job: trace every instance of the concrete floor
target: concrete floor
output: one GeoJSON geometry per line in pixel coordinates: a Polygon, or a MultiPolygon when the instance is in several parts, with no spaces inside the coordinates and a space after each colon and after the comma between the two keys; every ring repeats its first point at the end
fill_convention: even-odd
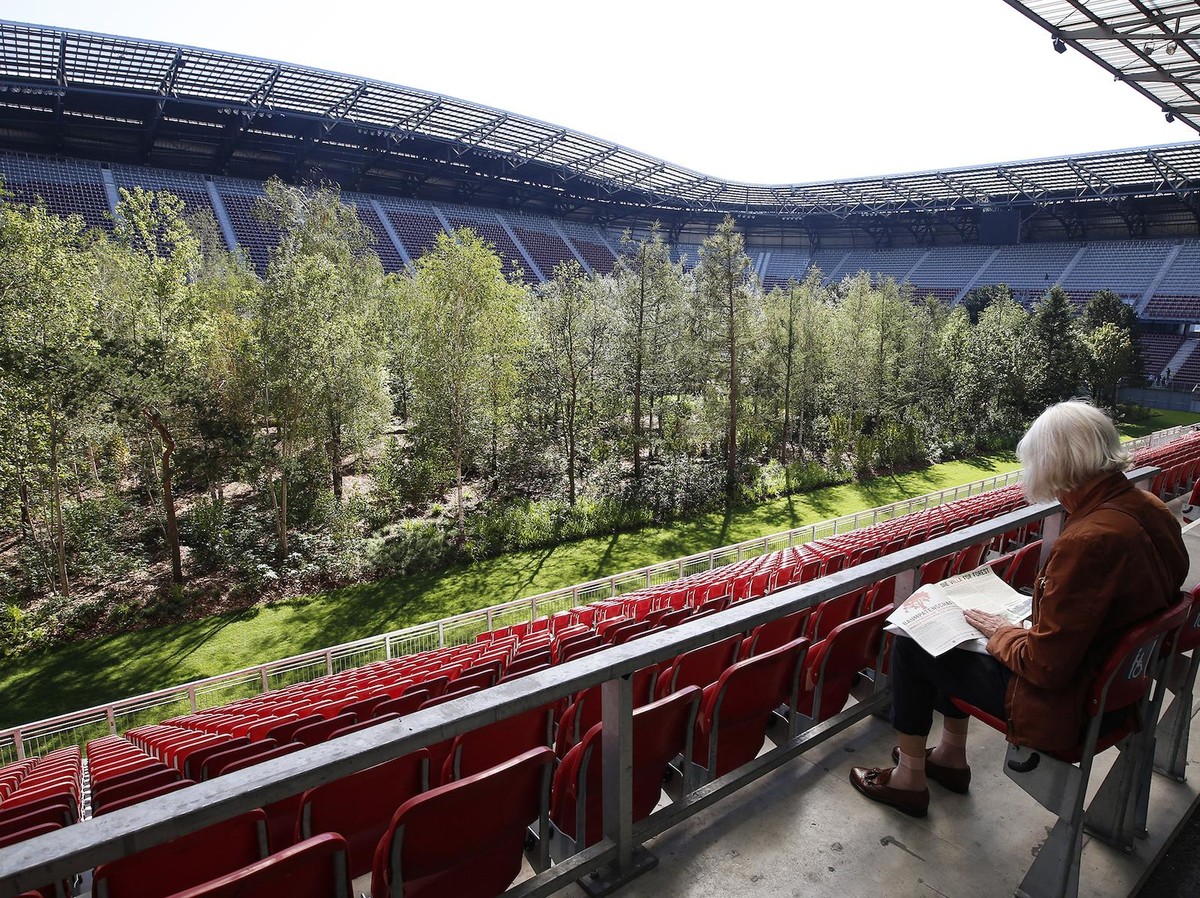
{"type": "MultiPolygon", "coordinates": [[[[887,723],[871,718],[648,844],[659,865],[616,893],[624,898],[733,898],[744,895],[795,896],[1011,896],[1053,823],[1053,818],[1002,773],[1004,745],[1002,736],[977,724],[972,733],[973,784],[970,795],[959,796],[933,785],[930,815],[921,821],[869,802],[854,791],[847,778],[854,765],[888,765],[893,736],[887,723]]],[[[1200,773],[1193,772],[1189,783],[1179,784],[1156,777],[1151,798],[1150,836],[1128,856],[1090,839],[1085,839],[1080,894],[1100,898],[1134,896],[1176,829],[1200,800],[1200,773]]],[[[1193,718],[1190,764],[1200,763],[1200,718],[1193,718]]],[[[581,897],[583,890],[574,885],[560,894],[581,897]]],[[[1098,784],[1104,770],[1098,762],[1092,781],[1098,784]]],[[[1155,891],[1154,895],[1198,893],[1155,891]]]]}
{"type": "MultiPolygon", "coordinates": [[[[1003,898],[1012,896],[1055,820],[1002,772],[1005,744],[1002,735],[974,721],[969,753],[974,773],[971,794],[960,797],[932,784],[930,816],[919,821],[860,797],[847,780],[851,766],[889,766],[894,736],[888,723],[871,717],[647,844],[659,864],[615,893],[622,898],[739,898],[743,896],[791,896],[1003,898]]],[[[1200,714],[1192,717],[1187,783],[1179,784],[1156,775],[1150,802],[1149,835],[1127,855],[1085,836],[1079,895],[1118,898],[1200,895],[1200,857],[1185,846],[1200,844],[1200,755],[1200,714]],[[1165,852],[1178,835],[1181,849],[1160,866],[1165,852]]],[[[1200,580],[1200,529],[1189,528],[1185,536],[1194,559],[1188,587],[1200,580]]],[[[1101,755],[1091,778],[1093,788],[1099,784],[1112,758],[1101,755]]],[[[565,898],[583,898],[584,890],[575,884],[557,893],[565,898]]]]}

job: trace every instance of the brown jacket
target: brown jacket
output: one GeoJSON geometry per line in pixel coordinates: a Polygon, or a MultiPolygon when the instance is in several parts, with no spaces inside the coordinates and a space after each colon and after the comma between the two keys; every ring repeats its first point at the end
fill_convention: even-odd
{"type": "Polygon", "coordinates": [[[1129,625],[1175,602],[1190,563],[1176,518],[1156,497],[1133,486],[1121,473],[1099,474],[1062,500],[1069,517],[1034,588],[1032,629],[1003,627],[988,640],[988,651],[1014,672],[1006,698],[1009,742],[1046,750],[1062,750],[1078,743],[1085,723],[1085,693],[1104,656],[1129,625]]]}

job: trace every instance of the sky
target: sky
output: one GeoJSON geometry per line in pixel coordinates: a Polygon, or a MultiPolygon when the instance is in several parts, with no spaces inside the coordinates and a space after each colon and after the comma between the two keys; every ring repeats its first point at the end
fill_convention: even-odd
{"type": "Polygon", "coordinates": [[[484,104],[579,131],[717,178],[744,182],[778,184],[888,174],[1190,141],[1197,135],[1181,122],[1167,124],[1157,106],[1073,51],[1056,54],[1049,35],[1000,0],[741,0],[735,3],[613,0],[592,4],[535,0],[371,3],[347,0],[334,4],[217,0],[183,3],[173,0],[0,0],[0,18],[161,41],[261,57],[385,81],[484,104]]]}

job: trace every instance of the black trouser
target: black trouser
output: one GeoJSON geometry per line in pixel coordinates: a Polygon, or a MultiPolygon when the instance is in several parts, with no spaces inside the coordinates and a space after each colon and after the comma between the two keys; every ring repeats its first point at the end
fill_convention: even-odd
{"type": "Polygon", "coordinates": [[[992,656],[962,649],[953,649],[937,657],[930,655],[909,637],[897,635],[893,641],[891,680],[893,692],[892,722],[898,732],[907,735],[929,735],[935,709],[946,717],[960,719],[967,716],[949,701],[954,696],[1002,720],[1006,720],[1005,705],[1006,687],[1013,673],[992,656]]]}

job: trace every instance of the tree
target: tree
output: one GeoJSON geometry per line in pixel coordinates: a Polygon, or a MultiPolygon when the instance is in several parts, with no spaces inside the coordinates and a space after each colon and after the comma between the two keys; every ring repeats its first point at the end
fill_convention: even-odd
{"type": "Polygon", "coordinates": [[[1133,347],[1129,332],[1113,323],[1106,321],[1083,335],[1082,343],[1086,356],[1086,368],[1091,394],[1097,404],[1113,413],[1117,410],[1119,388],[1129,375],[1133,364],[1133,347]]]}
{"type": "Polygon", "coordinates": [[[625,379],[630,398],[629,428],[632,471],[635,482],[641,480],[643,450],[645,446],[645,404],[653,379],[651,368],[664,371],[663,359],[670,354],[665,328],[678,323],[682,286],[682,267],[671,261],[669,246],[663,240],[659,227],[655,222],[648,236],[635,240],[627,232],[623,241],[624,252],[618,259],[613,273],[618,298],[617,321],[617,336],[625,362],[625,379]]]}
{"type": "Polygon", "coordinates": [[[1087,332],[1093,332],[1104,323],[1110,323],[1128,335],[1132,353],[1131,359],[1124,372],[1117,375],[1118,379],[1123,379],[1126,384],[1140,383],[1144,377],[1137,315],[1132,305],[1123,301],[1117,294],[1108,290],[1102,290],[1094,294],[1085,306],[1083,314],[1083,322],[1087,332]]]}
{"type": "Polygon", "coordinates": [[[534,326],[540,340],[540,352],[551,378],[551,386],[561,410],[561,429],[566,460],[569,505],[576,503],[580,427],[589,384],[588,373],[599,364],[599,350],[604,340],[597,338],[604,325],[589,279],[578,262],[571,261],[558,264],[553,278],[533,300],[534,326]]]}
{"type": "Polygon", "coordinates": [[[70,592],[64,521],[64,455],[70,451],[72,429],[81,412],[100,403],[96,337],[94,329],[97,306],[95,287],[98,279],[92,245],[80,217],[58,218],[39,204],[27,207],[0,206],[0,251],[5,261],[0,268],[0,401],[10,433],[11,469],[16,485],[23,538],[45,559],[44,543],[52,545],[54,575],[46,574],[52,588],[67,596],[70,592]],[[37,497],[44,489],[47,494],[45,512],[37,497]]]}
{"type": "Polygon", "coordinates": [[[696,276],[699,295],[708,325],[707,330],[721,343],[726,387],[727,418],[725,447],[727,496],[734,497],[739,487],[738,428],[740,382],[743,375],[738,368],[741,343],[747,327],[753,286],[748,276],[750,261],[744,250],[744,239],[731,216],[727,216],[714,233],[701,245],[696,276]]]}
{"type": "Polygon", "coordinates": [[[974,413],[979,426],[985,433],[1013,435],[1029,420],[1037,406],[1037,399],[1031,398],[1038,385],[1040,344],[1029,336],[1030,316],[1016,300],[1000,298],[984,309],[972,334],[968,379],[973,388],[974,413]]]}
{"type": "Polygon", "coordinates": [[[386,374],[388,292],[380,262],[372,250],[373,236],[360,222],[355,209],[343,203],[336,187],[297,188],[270,181],[257,213],[280,227],[280,241],[271,254],[258,311],[258,345],[263,372],[261,393],[264,421],[275,430],[268,452],[268,480],[276,513],[281,555],[287,555],[288,489],[306,454],[322,452],[329,485],[336,500],[343,499],[343,462],[348,447],[362,449],[380,431],[391,410],[386,374]]]}
{"type": "Polygon", "coordinates": [[[464,475],[489,431],[494,438],[499,419],[516,386],[518,356],[522,349],[523,288],[505,280],[500,259],[489,245],[468,228],[449,234],[439,234],[435,246],[418,260],[410,321],[413,337],[420,349],[414,360],[414,422],[430,451],[449,465],[455,486],[459,541],[466,544],[465,508],[463,500],[464,475]]]}
{"type": "Polygon", "coordinates": [[[788,462],[793,445],[799,449],[805,438],[807,425],[816,408],[818,390],[825,377],[828,361],[828,308],[824,302],[819,273],[811,273],[802,284],[790,279],[785,287],[773,289],[765,299],[765,342],[769,359],[777,366],[775,389],[781,393],[779,406],[782,417],[778,454],[782,462],[788,462]]]}
{"type": "Polygon", "coordinates": [[[124,258],[109,261],[114,269],[124,264],[128,282],[105,307],[109,361],[114,364],[112,386],[120,402],[136,409],[155,435],[159,460],[158,479],[163,531],[170,555],[173,584],[184,583],[174,488],[178,425],[186,413],[182,409],[183,385],[200,360],[195,332],[203,327],[203,312],[195,305],[191,282],[200,264],[200,245],[185,221],[183,202],[170,193],[121,189],[114,232],[124,258]]]}
{"type": "Polygon", "coordinates": [[[1061,286],[1055,285],[1046,297],[1036,304],[1030,317],[1030,337],[1036,342],[1035,355],[1036,363],[1033,396],[1035,410],[1071,397],[1078,391],[1082,378],[1082,357],[1075,325],[1075,313],[1069,298],[1061,286]]]}

